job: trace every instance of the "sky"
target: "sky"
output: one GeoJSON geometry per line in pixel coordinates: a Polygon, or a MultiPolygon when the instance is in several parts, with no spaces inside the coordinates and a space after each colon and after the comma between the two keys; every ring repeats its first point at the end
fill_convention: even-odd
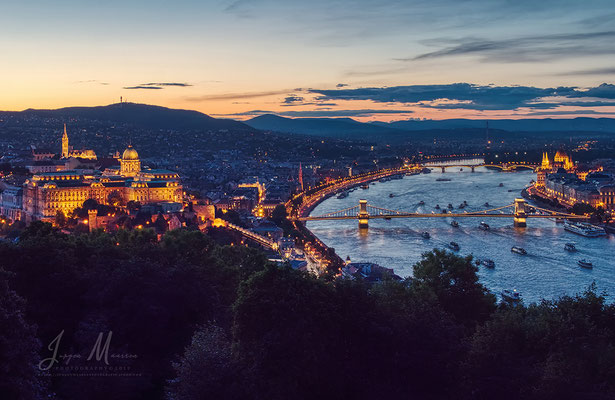
{"type": "Polygon", "coordinates": [[[290,117],[348,117],[363,121],[421,119],[475,118],[615,117],[615,11],[612,0],[309,0],[185,0],[161,1],[24,0],[8,2],[0,7],[0,110],[103,105],[126,101],[197,110],[216,117],[244,119],[267,113],[290,117]]]}

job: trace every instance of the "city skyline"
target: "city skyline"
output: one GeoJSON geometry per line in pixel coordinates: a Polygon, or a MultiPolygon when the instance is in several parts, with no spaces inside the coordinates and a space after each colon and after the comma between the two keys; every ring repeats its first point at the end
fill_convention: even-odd
{"type": "Polygon", "coordinates": [[[615,18],[608,1],[575,2],[543,1],[538,6],[530,2],[486,1],[390,1],[378,4],[360,1],[312,2],[306,5],[266,0],[150,2],[147,8],[135,2],[110,1],[101,6],[62,0],[51,5],[40,2],[7,5],[0,19],[6,33],[3,47],[4,57],[0,110],[104,105],[124,100],[199,111],[218,117],[245,119],[267,112],[292,117],[351,117],[362,121],[381,120],[470,118],[615,117],[614,31],[609,27],[615,18]]]}

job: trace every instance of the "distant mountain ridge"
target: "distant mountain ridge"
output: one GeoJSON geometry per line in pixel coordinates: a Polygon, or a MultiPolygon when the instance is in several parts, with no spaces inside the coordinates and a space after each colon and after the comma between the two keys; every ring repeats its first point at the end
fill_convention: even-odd
{"type": "Polygon", "coordinates": [[[266,114],[244,121],[247,125],[260,130],[264,130],[317,136],[330,137],[340,139],[374,140],[385,135],[388,137],[403,137],[407,133],[397,128],[359,122],[349,118],[286,118],[271,114],[266,114]]]}
{"type": "Polygon", "coordinates": [[[417,139],[427,139],[435,137],[480,137],[486,135],[487,121],[489,128],[489,134],[495,137],[502,137],[513,134],[526,135],[533,133],[553,136],[559,133],[565,134],[578,133],[615,133],[615,119],[607,118],[592,118],[556,119],[484,120],[462,119],[434,120],[412,120],[389,122],[376,122],[362,123],[349,118],[288,118],[270,114],[264,114],[244,122],[257,129],[298,134],[302,134],[343,139],[351,139],[394,143],[417,139]]]}
{"type": "Polygon", "coordinates": [[[415,120],[397,121],[388,123],[384,122],[373,122],[374,125],[389,127],[405,130],[446,129],[475,128],[486,128],[488,122],[490,128],[504,130],[514,132],[543,132],[554,131],[577,132],[611,132],[615,133],[615,119],[609,118],[596,118],[578,117],[570,119],[555,119],[551,118],[537,119],[520,119],[516,120],[510,119],[481,120],[469,119],[424,120],[415,120]]]}
{"type": "Polygon", "coordinates": [[[255,131],[253,128],[241,122],[229,119],[217,119],[197,111],[192,110],[174,109],[158,106],[134,103],[116,103],[105,106],[85,107],[70,107],[50,110],[42,109],[29,109],[19,112],[1,112],[28,115],[71,118],[82,118],[91,120],[106,121],[129,124],[142,128],[153,129],[200,130],[236,130],[255,131]]]}

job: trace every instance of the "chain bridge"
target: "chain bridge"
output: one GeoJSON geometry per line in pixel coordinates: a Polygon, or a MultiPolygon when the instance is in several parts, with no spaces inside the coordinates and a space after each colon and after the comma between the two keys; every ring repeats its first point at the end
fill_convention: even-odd
{"type": "Polygon", "coordinates": [[[369,219],[415,218],[513,218],[515,227],[526,227],[526,220],[533,218],[546,218],[584,220],[589,217],[553,211],[533,206],[529,206],[525,199],[521,198],[516,198],[514,203],[504,206],[479,211],[467,212],[456,212],[424,213],[411,212],[394,210],[387,209],[367,204],[367,200],[361,199],[358,205],[344,209],[316,216],[299,217],[298,220],[305,221],[332,220],[345,220],[354,219],[358,220],[359,228],[368,228],[369,219]]]}

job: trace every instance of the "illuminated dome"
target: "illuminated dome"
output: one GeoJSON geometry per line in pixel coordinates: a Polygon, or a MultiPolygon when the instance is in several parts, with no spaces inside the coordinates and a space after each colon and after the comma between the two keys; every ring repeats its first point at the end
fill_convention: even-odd
{"type": "Polygon", "coordinates": [[[123,152],[122,159],[125,160],[138,160],[139,158],[137,151],[130,145],[129,145],[127,149],[123,152]]]}

